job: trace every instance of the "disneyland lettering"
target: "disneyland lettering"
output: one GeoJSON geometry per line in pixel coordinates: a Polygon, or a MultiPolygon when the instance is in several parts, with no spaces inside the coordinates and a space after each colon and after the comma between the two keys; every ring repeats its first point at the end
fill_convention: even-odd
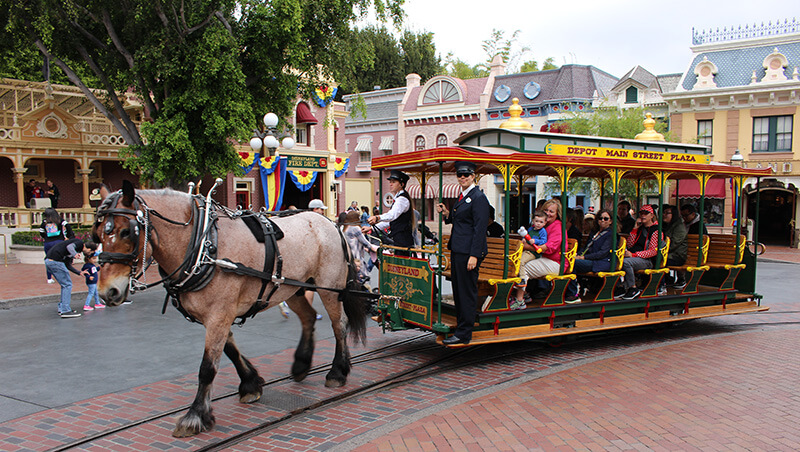
{"type": "Polygon", "coordinates": [[[406,276],[412,276],[410,277],[420,278],[420,269],[411,267],[397,265],[391,264],[386,264],[386,270],[390,273],[406,276]]]}

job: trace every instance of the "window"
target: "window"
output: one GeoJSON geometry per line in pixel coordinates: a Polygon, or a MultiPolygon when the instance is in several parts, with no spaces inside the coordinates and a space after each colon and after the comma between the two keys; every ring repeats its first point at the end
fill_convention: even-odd
{"type": "Polygon", "coordinates": [[[296,143],[300,145],[306,145],[306,146],[310,145],[309,141],[309,137],[310,133],[309,132],[310,126],[303,124],[298,124],[296,130],[296,143]]]}
{"type": "Polygon", "coordinates": [[[420,135],[415,138],[415,149],[416,151],[420,151],[425,149],[425,139],[424,137],[420,135]]]}
{"type": "Polygon", "coordinates": [[[712,131],[713,120],[701,120],[697,122],[697,134],[698,144],[705,145],[710,147],[712,145],[713,129],[712,131]]]}
{"type": "Polygon", "coordinates": [[[363,136],[358,138],[357,144],[355,150],[358,153],[359,159],[357,166],[359,170],[371,167],[371,152],[372,136],[363,136]]]}
{"type": "Polygon", "coordinates": [[[792,142],[793,116],[774,116],[772,117],[757,117],[753,119],[753,152],[791,152],[792,142]]]}
{"type": "Polygon", "coordinates": [[[251,196],[253,183],[253,179],[234,179],[235,183],[235,192],[236,202],[237,206],[243,209],[249,209],[252,207],[251,200],[251,196]]]}
{"type": "Polygon", "coordinates": [[[445,80],[439,80],[432,84],[425,93],[423,100],[423,104],[431,104],[457,101],[460,99],[458,90],[453,84],[445,80]]]}
{"type": "Polygon", "coordinates": [[[24,178],[26,182],[32,179],[36,179],[37,182],[45,182],[44,163],[42,160],[28,160],[23,166],[28,169],[24,174],[24,178]]]}
{"type": "Polygon", "coordinates": [[[447,136],[444,134],[439,134],[437,137],[436,142],[436,146],[439,147],[446,147],[447,145],[447,136]]]}
{"type": "Polygon", "coordinates": [[[638,103],[638,89],[633,86],[628,87],[625,92],[626,98],[626,103],[638,103]]]}

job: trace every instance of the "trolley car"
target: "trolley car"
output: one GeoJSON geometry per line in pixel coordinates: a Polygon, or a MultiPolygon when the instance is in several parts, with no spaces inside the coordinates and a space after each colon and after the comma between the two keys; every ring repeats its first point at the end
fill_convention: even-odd
{"type": "MultiPolygon", "coordinates": [[[[757,255],[740,228],[742,212],[742,191],[745,179],[769,176],[772,169],[754,169],[712,162],[709,147],[699,145],[548,133],[500,127],[473,131],[458,138],[454,146],[373,158],[372,168],[381,171],[398,169],[417,177],[425,194],[428,180],[439,185],[439,199],[442,203],[442,176],[454,171],[454,161],[469,161],[477,164],[477,174],[502,178],[504,192],[504,212],[506,237],[488,239],[489,252],[480,266],[478,312],[470,345],[546,338],[638,326],[653,325],[721,315],[767,311],[755,289],[757,255]],[[656,181],[660,207],[670,180],[697,180],[703,195],[710,180],[725,179],[733,186],[737,220],[730,234],[703,234],[704,196],[699,197],[700,234],[689,236],[689,257],[681,270],[686,272],[686,287],[659,291],[659,283],[671,269],[666,266],[668,241],[662,239],[653,269],[642,271],[642,295],[632,300],[614,300],[614,288],[623,275],[624,239],[614,234],[610,271],[596,274],[601,288],[581,296],[580,303],[565,303],[565,289],[576,276],[572,272],[577,244],[562,233],[560,273],[545,276],[550,288],[546,298],[528,303],[525,309],[512,311],[509,299],[518,274],[522,242],[513,232],[520,224],[510,225],[510,202],[513,180],[520,189],[524,180],[534,176],[548,176],[557,181],[561,189],[561,205],[567,207],[567,183],[575,177],[592,178],[601,186],[601,193],[609,189],[614,195],[601,197],[601,205],[618,205],[620,183],[624,178],[634,180],[638,189],[645,180],[656,181]]],[[[381,258],[379,280],[381,296],[375,318],[387,331],[417,328],[437,333],[439,343],[455,329],[456,315],[453,302],[442,298],[442,280],[449,276],[447,237],[442,235],[442,221],[439,217],[439,244],[434,248],[412,249],[412,258],[385,253],[381,258]]],[[[657,210],[660,238],[663,208],[657,210]]],[[[424,202],[420,209],[425,219],[424,202]]]]}

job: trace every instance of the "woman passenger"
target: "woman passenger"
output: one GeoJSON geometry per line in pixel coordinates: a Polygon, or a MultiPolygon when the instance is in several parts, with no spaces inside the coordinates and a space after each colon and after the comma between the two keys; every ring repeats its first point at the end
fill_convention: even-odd
{"type": "MultiPolygon", "coordinates": [[[[607,209],[603,209],[595,216],[597,227],[583,251],[576,256],[573,270],[575,274],[583,274],[591,272],[606,272],[610,270],[612,251],[612,239],[611,228],[613,216],[611,212],[607,209]]],[[[568,293],[576,293],[577,288],[572,281],[568,289],[568,293]]],[[[582,285],[586,285],[585,281],[582,285]]]]}
{"type": "MultiPolygon", "coordinates": [[[[561,246],[562,236],[561,209],[561,204],[558,200],[552,199],[547,201],[541,206],[547,217],[545,225],[545,229],[547,233],[547,242],[539,247],[542,251],[541,258],[532,260],[525,264],[520,272],[520,276],[531,282],[534,278],[541,278],[549,274],[559,274],[560,270],[561,246]]],[[[523,243],[523,249],[530,251],[535,252],[533,245],[523,243]]],[[[543,281],[539,281],[540,285],[540,290],[546,290],[543,281]]]]}
{"type": "MultiPolygon", "coordinates": [[[[688,243],[687,230],[680,215],[677,207],[673,205],[664,205],[662,230],[665,237],[670,238],[670,245],[666,262],[666,266],[681,266],[685,264],[688,253],[688,243]]],[[[685,285],[685,272],[680,271],[677,277],[677,281],[669,281],[676,285],[685,285]]],[[[662,281],[662,286],[666,284],[666,281],[662,281]]]]}

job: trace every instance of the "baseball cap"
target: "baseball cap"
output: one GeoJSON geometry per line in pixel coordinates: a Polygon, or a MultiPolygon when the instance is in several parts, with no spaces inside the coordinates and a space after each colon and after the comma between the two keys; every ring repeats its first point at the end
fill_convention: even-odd
{"type": "Polygon", "coordinates": [[[309,209],[322,208],[320,209],[327,210],[327,207],[322,200],[318,199],[314,199],[312,200],[311,200],[308,206],[309,209]]]}
{"type": "Polygon", "coordinates": [[[655,213],[653,207],[650,205],[643,205],[639,210],[639,212],[640,214],[644,212],[649,213],[655,215],[655,213]]]}

